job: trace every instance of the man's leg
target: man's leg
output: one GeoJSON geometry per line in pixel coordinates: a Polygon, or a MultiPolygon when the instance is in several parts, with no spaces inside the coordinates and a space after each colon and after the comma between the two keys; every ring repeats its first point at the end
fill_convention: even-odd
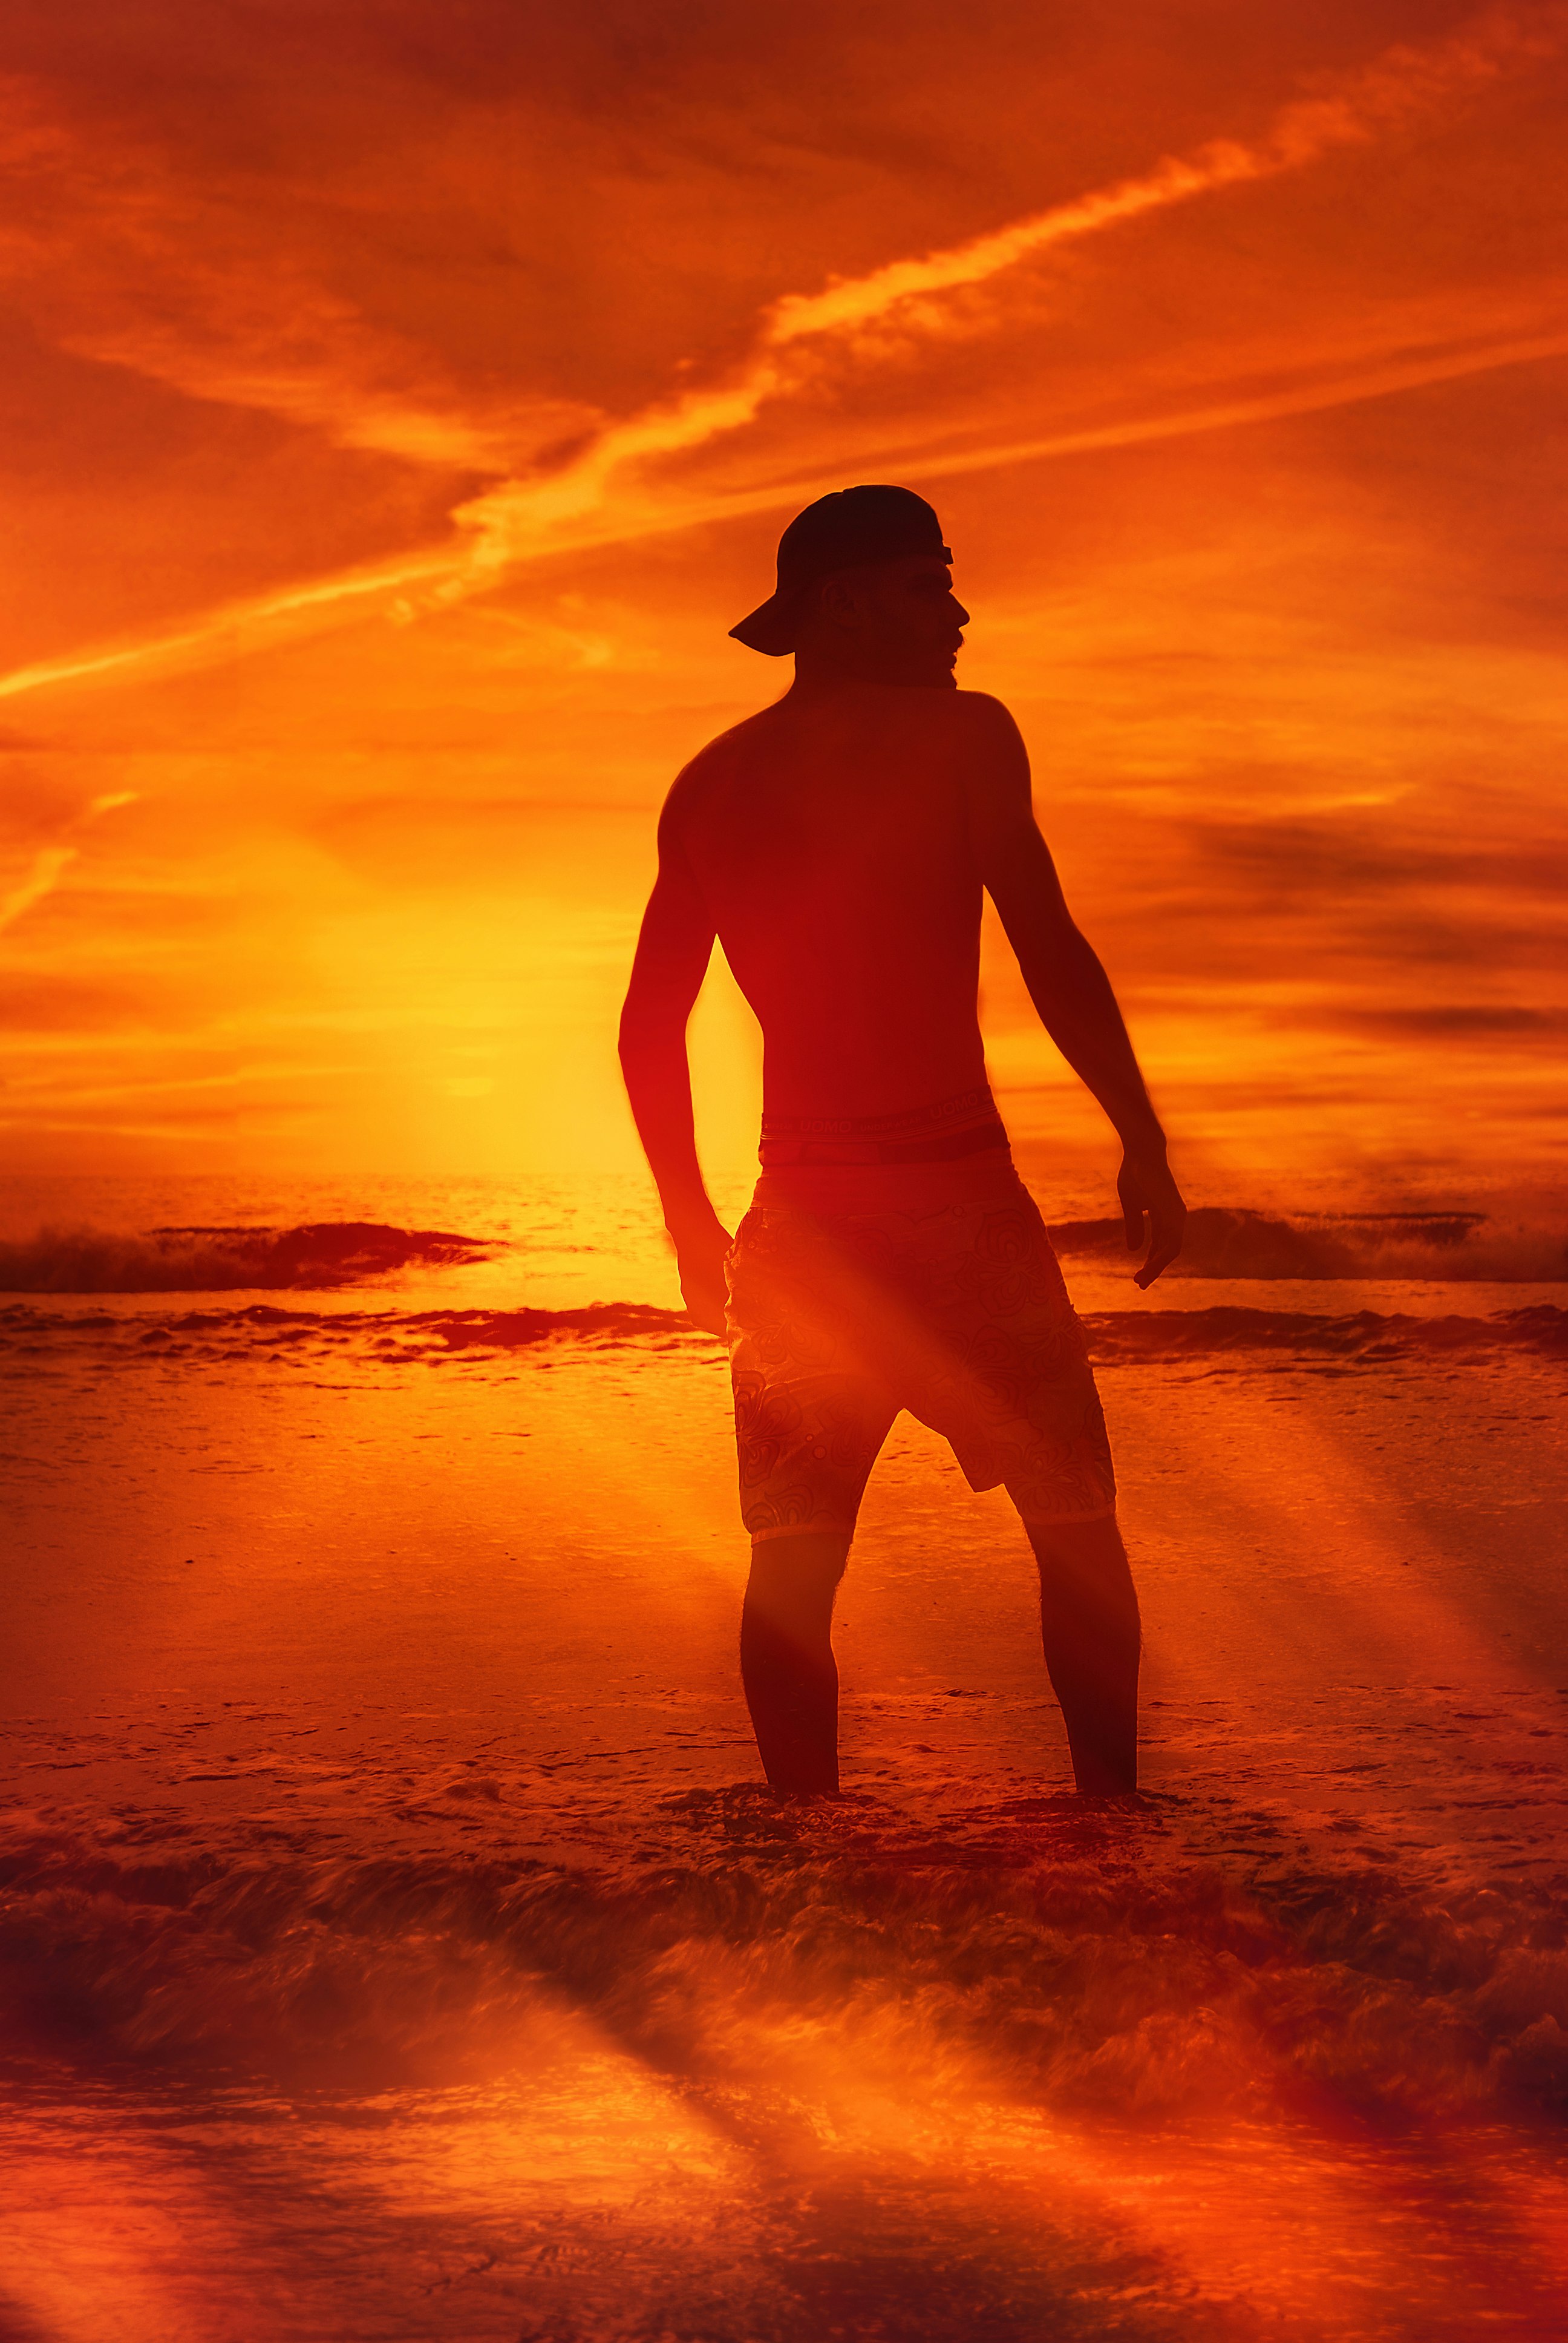
{"type": "Polygon", "coordinates": [[[829,1639],[836,1590],[844,1572],[850,1540],[848,1533],[813,1533],[763,1540],[755,1544],[741,1623],[741,1675],[758,1745],[770,1787],[780,1795],[837,1795],[838,1792],[838,1674],[829,1639]]]}
{"type": "Polygon", "coordinates": [[[1073,1523],[1024,1522],[1040,1570],[1041,1632],[1046,1667],[1062,1710],[1078,1790],[1090,1795],[1122,1795],[1137,1788],[1137,1686],[1141,1637],[1138,1604],[1124,1547],[1114,1518],[1073,1523]]]}

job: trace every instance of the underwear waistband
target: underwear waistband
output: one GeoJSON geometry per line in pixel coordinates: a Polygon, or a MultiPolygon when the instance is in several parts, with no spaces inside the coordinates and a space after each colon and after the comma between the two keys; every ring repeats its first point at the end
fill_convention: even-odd
{"type": "Polygon", "coordinates": [[[918,1108],[875,1117],[763,1117],[759,1156],[765,1170],[792,1166],[860,1166],[949,1161],[1009,1145],[1007,1134],[988,1086],[918,1108]]]}
{"type": "Polygon", "coordinates": [[[842,1214],[897,1212],[920,1215],[984,1203],[1005,1204],[1015,1201],[1023,1191],[1009,1149],[1004,1143],[960,1160],[929,1162],[764,1167],[752,1198],[753,1209],[829,1218],[842,1214]]]}

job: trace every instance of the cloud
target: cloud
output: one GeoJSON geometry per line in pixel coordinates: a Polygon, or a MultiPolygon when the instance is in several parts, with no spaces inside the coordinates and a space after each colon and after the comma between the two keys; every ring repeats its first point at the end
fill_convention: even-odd
{"type": "Polygon", "coordinates": [[[320,262],[286,249],[270,210],[246,185],[192,184],[176,176],[157,145],[95,126],[83,133],[55,117],[40,89],[15,76],[0,83],[0,163],[7,168],[9,217],[0,261],[14,299],[62,351],[146,377],[196,399],[255,409],[323,433],[333,444],[459,472],[496,474],[595,427],[598,412],[579,403],[496,387],[485,397],[417,340],[372,322],[358,306],[322,282],[320,262]]]}
{"type": "MultiPolygon", "coordinates": [[[[1568,1030],[1568,1009],[1449,1002],[1409,1007],[1346,1008],[1337,1012],[1333,1021],[1400,1038],[1452,1040],[1472,1036],[1525,1035],[1556,1036],[1568,1030]]],[[[1322,1021],[1322,1008],[1313,1011],[1313,1021],[1322,1021]]]]}
{"type": "Polygon", "coordinates": [[[85,980],[56,970],[0,975],[0,1023],[10,1035],[46,1035],[63,1043],[85,1029],[97,1033],[143,1026],[164,1003],[142,983],[85,980]]]}
{"type": "Polygon", "coordinates": [[[1422,887],[1475,894],[1486,890],[1558,901],[1568,889],[1568,835],[1551,836],[1537,803],[1454,806],[1442,834],[1434,836],[1430,797],[1420,807],[1421,827],[1393,809],[1350,806],[1314,820],[1253,819],[1246,823],[1195,822],[1190,827],[1205,857],[1245,877],[1255,902],[1279,910],[1308,892],[1338,901],[1367,893],[1397,892],[1407,899],[1422,887]]]}
{"type": "MultiPolygon", "coordinates": [[[[56,686],[223,659],[357,618],[374,606],[401,625],[494,587],[521,563],[694,528],[808,500],[840,482],[844,469],[726,496],[629,497],[617,510],[606,511],[604,492],[615,472],[634,458],[690,447],[751,418],[761,399],[742,413],[739,395],[722,394],[605,437],[612,460],[564,472],[541,485],[510,484],[457,508],[455,518],[470,534],[458,541],[224,606],[170,633],[30,664],[0,677],[0,699],[56,686]],[[675,428],[698,420],[709,427],[687,441],[675,428]]],[[[1021,441],[900,459],[904,480],[954,477],[1026,462],[1219,432],[1251,423],[1316,412],[1568,354],[1568,329],[1350,372],[1274,392],[1181,408],[1021,441]]],[[[594,665],[571,643],[571,663],[594,665]]]]}
{"type": "MultiPolygon", "coordinates": [[[[1330,96],[1285,107],[1259,144],[1212,141],[1190,156],[1167,158],[1146,175],[1116,183],[949,249],[899,260],[809,296],[787,295],[769,306],[752,357],[734,379],[609,427],[564,470],[542,481],[508,483],[461,507],[456,518],[474,533],[473,560],[479,572],[557,547],[559,528],[600,511],[612,478],[648,458],[688,451],[752,422],[767,402],[790,388],[789,353],[821,339],[853,344],[869,327],[913,308],[923,332],[942,330],[938,297],[988,282],[1055,246],[1104,233],[1130,220],[1233,186],[1302,168],[1336,146],[1368,141],[1390,123],[1440,107],[1509,67],[1547,55],[1563,35],[1568,12],[1554,7],[1526,22],[1507,12],[1490,12],[1452,39],[1422,51],[1398,46],[1330,96]]],[[[1246,408],[1228,407],[1210,419],[1151,418],[1121,429],[1141,437],[1174,428],[1212,428],[1251,417],[1246,408]]],[[[1116,438],[1074,437],[1032,442],[1024,450],[976,454],[973,465],[1122,442],[1116,438]]],[[[1568,348],[1568,335],[1561,332],[1531,347],[1531,355],[1568,348]]]]}
{"type": "Polygon", "coordinates": [[[79,849],[67,846],[41,849],[35,856],[25,878],[0,900],[0,932],[13,924],[35,904],[53,891],[65,870],[76,858],[79,849]]]}
{"type": "MultiPolygon", "coordinates": [[[[57,842],[36,850],[25,877],[0,900],[0,932],[13,925],[41,900],[55,891],[68,867],[77,859],[80,850],[75,844],[57,842]]],[[[68,827],[76,832],[108,812],[137,801],[138,792],[122,791],[95,796],[68,827]]]]}
{"type": "MultiPolygon", "coordinates": [[[[1237,186],[1298,172],[1324,156],[1446,110],[1487,83],[1557,52],[1568,14],[1556,5],[1529,13],[1491,10],[1444,41],[1392,48],[1372,65],[1282,110],[1257,141],[1212,140],[1150,169],[960,243],[775,299],[761,313],[749,354],[727,379],[662,401],[594,431],[567,461],[498,483],[457,508],[454,540],[223,608],[166,635],[32,664],[0,679],[0,696],[228,656],[292,633],[341,622],[397,597],[403,619],[491,588],[521,562],[781,506],[829,483],[793,480],[714,495],[658,480],[658,467],[738,434],[808,386],[821,352],[855,359],[874,330],[892,321],[928,342],[970,327],[953,300],[1054,250],[1237,186]]],[[[378,382],[409,374],[407,353],[373,347],[359,321],[296,276],[269,281],[267,260],[229,238],[188,280],[186,306],[216,320],[206,337],[140,315],[91,328],[94,352],[149,369],[205,397],[253,399],[327,425],[347,444],[389,447],[425,462],[493,461],[505,433],[493,411],[461,422],[447,401],[382,400],[378,382]]],[[[1246,395],[1180,405],[1027,440],[900,459],[904,478],[928,477],[1216,430],[1519,364],[1568,350],[1568,332],[1559,329],[1400,354],[1377,347],[1374,363],[1246,395]]],[[[128,241],[169,235],[131,200],[128,241]]],[[[105,178],[118,202],[127,182],[105,178]]]]}
{"type": "Polygon", "coordinates": [[[1396,45],[1372,66],[1345,79],[1334,95],[1285,106],[1259,143],[1213,140],[1190,156],[1163,159],[1151,173],[1096,191],[950,249],[893,262],[854,280],[837,280],[818,295],[784,297],[769,311],[763,343],[776,348],[820,334],[852,334],[908,304],[981,283],[1056,246],[1229,186],[1301,168],[1338,146],[1368,142],[1391,124],[1432,111],[1518,64],[1550,55],[1555,44],[1548,22],[1563,12],[1548,9],[1529,21],[1510,11],[1490,11],[1452,38],[1422,50],[1396,45]]]}

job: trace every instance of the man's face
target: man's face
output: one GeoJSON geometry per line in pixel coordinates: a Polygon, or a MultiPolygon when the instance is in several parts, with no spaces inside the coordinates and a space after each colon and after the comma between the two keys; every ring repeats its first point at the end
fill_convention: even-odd
{"type": "Polygon", "coordinates": [[[827,579],[820,589],[820,613],[839,653],[865,680],[956,689],[954,669],[970,614],[953,595],[950,567],[933,557],[917,557],[847,570],[827,579]]]}

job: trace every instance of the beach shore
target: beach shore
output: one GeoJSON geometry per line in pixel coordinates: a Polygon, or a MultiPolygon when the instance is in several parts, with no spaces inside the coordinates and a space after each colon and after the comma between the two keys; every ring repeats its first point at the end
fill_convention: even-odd
{"type": "Polygon", "coordinates": [[[1145,1614],[1145,1801],[1124,1814],[1076,1802],[1038,1653],[1029,1551],[1001,1493],[973,1497],[940,1442],[904,1418],[877,1468],[840,1605],[846,1803],[782,1810],[763,1795],[735,1672],[741,1582],[721,1353],[645,1304],[558,1328],[395,1293],[21,1301],[5,1312],[15,1617],[5,1684],[12,1789],[4,1830],[11,2208],[5,2333],[78,2343],[374,2338],[1221,2337],[1547,2337],[1568,2314],[1560,2117],[1568,2084],[1563,1957],[1568,1665],[1560,1312],[1533,1294],[1423,1291],[1412,1312],[1292,1312],[1261,1286],[1168,1289],[1163,1312],[1090,1313],[1145,1614]]]}

